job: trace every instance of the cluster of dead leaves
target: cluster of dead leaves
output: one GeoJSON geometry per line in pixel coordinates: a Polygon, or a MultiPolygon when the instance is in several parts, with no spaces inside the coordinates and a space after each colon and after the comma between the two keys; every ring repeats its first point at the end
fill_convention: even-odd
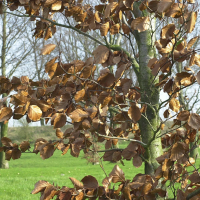
{"type": "Polygon", "coordinates": [[[178,200],[186,200],[187,195],[199,188],[200,178],[199,173],[195,172],[190,175],[184,167],[194,164],[194,159],[190,158],[190,159],[186,156],[189,149],[187,145],[182,142],[176,142],[170,149],[170,151],[165,153],[161,156],[156,159],[160,165],[157,169],[154,176],[142,174],[138,174],[134,177],[132,181],[126,179],[124,172],[120,169],[118,165],[115,165],[109,176],[103,179],[102,184],[104,186],[100,186],[96,178],[90,175],[86,176],[80,181],[72,177],[69,178],[75,187],[69,188],[65,186],[61,188],[57,186],[53,185],[46,181],[38,181],[35,185],[35,187],[31,194],[41,193],[40,199],[45,200],[50,199],[56,196],[58,200],[73,199],[111,199],[136,199],[140,198],[152,200],[156,199],[158,197],[166,197],[167,193],[162,187],[168,180],[171,180],[181,184],[181,189],[177,190],[177,194],[176,195],[178,200]],[[118,186],[116,185],[112,188],[110,183],[118,183],[118,186]],[[160,185],[159,181],[161,179],[161,185],[160,185]]]}
{"type": "Polygon", "coordinates": [[[36,194],[40,192],[41,194],[40,200],[45,200],[50,199],[57,195],[57,200],[74,199],[79,199],[79,200],[88,198],[89,199],[130,199],[128,200],[142,198],[152,200],[156,199],[156,196],[165,197],[167,192],[162,189],[157,187],[158,181],[154,178],[149,175],[138,174],[134,177],[132,181],[125,179],[124,173],[117,164],[110,173],[109,176],[102,180],[102,185],[104,186],[99,186],[99,184],[95,177],[90,175],[86,176],[80,181],[72,177],[70,179],[74,186],[74,188],[69,188],[65,186],[61,188],[53,185],[46,181],[41,180],[36,183],[32,194],[36,194]],[[116,188],[111,189],[110,184],[112,183],[120,183],[116,188]]]}
{"type": "Polygon", "coordinates": [[[30,146],[30,143],[28,141],[24,141],[19,145],[15,144],[17,143],[12,143],[12,142],[9,138],[5,137],[2,137],[1,139],[2,147],[0,147],[0,152],[4,151],[5,153],[5,158],[6,160],[10,160],[12,158],[13,160],[18,159],[21,157],[21,153],[26,151],[29,150],[30,146]]]}
{"type": "MultiPolygon", "coordinates": [[[[123,150],[114,150],[110,149],[110,151],[105,152],[103,156],[104,161],[107,161],[116,162],[120,160],[123,163],[122,159],[130,160],[132,159],[133,166],[137,168],[141,166],[143,161],[141,157],[141,155],[144,156],[145,149],[142,146],[135,142],[130,142],[128,146],[123,150]]],[[[105,144],[105,149],[107,149],[111,148],[112,143],[113,145],[114,140],[110,139],[111,140],[107,140],[107,141],[105,144]]]]}
{"type": "MultiPolygon", "coordinates": [[[[168,94],[177,93],[181,87],[181,86],[185,87],[191,85],[196,81],[200,84],[199,78],[200,72],[195,77],[194,71],[189,67],[185,67],[183,72],[177,73],[173,80],[168,76],[171,76],[171,71],[173,66],[175,62],[182,62],[189,59],[189,66],[196,65],[200,66],[199,55],[192,49],[193,45],[198,41],[198,37],[193,37],[188,43],[185,38],[181,36],[181,32],[176,27],[174,23],[171,24],[169,24],[162,28],[160,35],[160,40],[156,41],[155,45],[158,51],[162,56],[160,59],[154,58],[149,60],[148,67],[152,70],[152,74],[155,76],[159,75],[159,82],[156,86],[163,87],[164,85],[164,91],[168,93],[168,94]]],[[[190,26],[189,23],[190,28],[189,32],[193,32],[192,31],[196,22],[196,17],[190,26]]],[[[191,14],[190,19],[192,19],[193,14],[191,14]]]]}
{"type": "MultiPolygon", "coordinates": [[[[150,26],[151,21],[149,16],[133,18],[131,13],[133,9],[134,0],[117,1],[113,2],[111,1],[107,2],[103,0],[101,4],[97,5],[93,8],[93,6],[88,4],[84,5],[81,1],[67,1],[53,0],[55,1],[48,0],[44,2],[39,0],[37,1],[22,0],[14,1],[8,1],[9,10],[13,11],[17,9],[20,5],[26,9],[26,13],[30,15],[32,20],[36,20],[36,16],[40,15],[44,18],[39,21],[36,21],[36,26],[34,36],[37,38],[42,38],[47,39],[52,37],[56,30],[56,27],[51,25],[52,18],[55,12],[64,12],[66,17],[72,17],[77,23],[76,28],[82,30],[80,31],[86,32],[89,30],[94,30],[99,29],[102,36],[106,36],[109,30],[111,35],[118,34],[122,28],[124,34],[128,34],[132,31],[137,30],[138,32],[142,32],[148,30],[150,26]],[[123,15],[126,19],[126,21],[123,20],[123,15]],[[41,6],[42,8],[42,14],[41,11],[41,6]]],[[[151,13],[154,13],[156,17],[160,19],[164,17],[179,18],[181,22],[189,34],[194,28],[197,16],[197,13],[193,11],[188,11],[186,6],[182,3],[176,3],[173,1],[155,1],[153,0],[149,2],[147,1],[142,2],[139,8],[141,11],[146,10],[151,13]]],[[[191,1],[187,4],[194,3],[194,2],[191,1]]]]}
{"type": "MultiPolygon", "coordinates": [[[[40,120],[42,118],[46,118],[46,123],[50,120],[54,128],[60,128],[65,125],[68,117],[70,117],[74,126],[74,131],[82,130],[85,132],[89,131],[93,133],[100,131],[101,135],[116,135],[120,137],[128,136],[126,129],[131,128],[133,123],[137,123],[141,117],[141,112],[143,112],[136,103],[140,98],[140,89],[136,87],[133,88],[131,79],[123,77],[124,72],[130,67],[131,63],[125,53],[118,51],[111,52],[107,47],[101,45],[93,52],[94,58],[89,58],[84,62],[79,60],[69,63],[63,64],[59,62],[56,62],[57,57],[54,58],[46,63],[45,70],[48,73],[50,80],[33,81],[26,76],[22,76],[21,78],[14,77],[10,80],[4,77],[0,77],[1,93],[9,93],[14,90],[16,93],[9,96],[10,100],[10,104],[14,105],[13,110],[5,104],[6,99],[1,100],[0,116],[0,120],[5,122],[12,117],[17,120],[26,115],[28,122],[40,120]],[[127,121],[122,128],[123,134],[117,135],[114,130],[110,128],[110,133],[108,134],[106,132],[107,127],[105,123],[110,112],[112,112],[116,124],[122,124],[123,121],[127,121]],[[102,64],[104,68],[100,72],[98,77],[94,78],[94,73],[96,68],[95,64],[102,64]],[[116,64],[117,68],[115,75],[109,70],[108,66],[116,64]],[[124,107],[128,111],[122,111],[124,107]],[[83,101],[86,104],[83,106],[83,101]]],[[[55,48],[55,45],[46,45],[42,51],[43,55],[49,53],[55,48]]]]}
{"type": "MultiPolygon", "coordinates": [[[[168,181],[173,181],[174,183],[178,183],[181,185],[181,189],[177,189],[177,199],[180,200],[186,200],[189,194],[195,191],[195,190],[199,189],[200,177],[198,171],[195,170],[192,174],[189,174],[185,167],[191,166],[195,164],[195,159],[191,157],[188,157],[189,148],[189,144],[187,144],[183,142],[175,142],[170,148],[168,152],[166,152],[161,156],[157,158],[157,160],[160,165],[156,170],[155,174],[155,178],[158,180],[160,179],[162,180],[161,184],[163,185],[168,181]]],[[[199,198],[199,193],[194,196],[190,199],[195,199],[199,198]]]]}
{"type": "MultiPolygon", "coordinates": [[[[180,111],[179,114],[178,112],[180,107],[180,105],[177,99],[172,99],[170,102],[170,109],[174,111],[178,113],[178,114],[176,118],[176,119],[173,120],[174,122],[172,126],[170,127],[172,128],[176,125],[181,126],[181,122],[185,122],[185,124],[184,126],[188,132],[193,131],[198,131],[200,128],[200,124],[199,126],[200,121],[200,117],[199,115],[195,113],[191,113],[187,110],[180,111]],[[173,102],[174,100],[175,102],[175,103],[173,102]]],[[[164,117],[167,118],[169,117],[170,113],[169,109],[166,109],[164,113],[164,117]]]]}

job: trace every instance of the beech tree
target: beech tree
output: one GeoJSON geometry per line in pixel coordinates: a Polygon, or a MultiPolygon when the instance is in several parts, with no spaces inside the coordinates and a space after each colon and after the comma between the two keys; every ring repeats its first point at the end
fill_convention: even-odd
{"type": "MultiPolygon", "coordinates": [[[[191,149],[189,144],[194,141],[197,133],[200,128],[200,116],[193,110],[180,109],[179,93],[184,89],[200,83],[200,72],[192,72],[192,65],[200,65],[200,55],[193,47],[199,36],[194,36],[191,40],[187,40],[188,35],[194,30],[198,12],[195,0],[180,1],[135,1],[131,0],[119,1],[108,1],[102,0],[101,4],[93,5],[85,4],[81,1],[39,1],[19,0],[6,2],[8,6],[16,7],[21,6],[26,10],[26,14],[16,12],[10,13],[22,17],[28,17],[35,22],[34,37],[47,40],[56,34],[56,26],[71,29],[95,42],[97,46],[90,57],[85,60],[77,60],[67,63],[62,62],[61,52],[45,64],[45,72],[50,76],[48,80],[33,81],[26,76],[12,78],[0,77],[1,93],[7,93],[14,108],[4,105],[4,97],[1,101],[0,121],[7,121],[12,117],[17,120],[26,114],[28,122],[40,120],[42,116],[54,126],[58,140],[54,142],[40,138],[35,141],[33,153],[40,153],[42,160],[51,157],[56,149],[61,150],[63,155],[70,151],[71,156],[78,157],[81,150],[85,153],[90,152],[99,153],[92,145],[94,138],[105,145],[103,160],[108,161],[131,160],[134,167],[140,167],[144,161],[145,165],[144,174],[138,174],[131,180],[127,180],[122,170],[116,164],[108,176],[102,181],[103,186],[99,186],[97,179],[90,175],[84,177],[81,182],[70,176],[74,188],[56,186],[44,180],[40,180],[36,183],[32,195],[41,192],[41,199],[50,199],[55,197],[60,200],[69,199],[150,199],[167,198],[167,186],[173,193],[175,199],[200,199],[200,177],[193,158],[189,157],[191,149]],[[125,37],[132,48],[132,52],[126,51],[116,38],[125,37]],[[177,64],[185,61],[189,61],[183,72],[171,73],[177,64]],[[125,76],[130,69],[134,71],[139,86],[134,85],[130,77],[125,76]],[[64,23],[54,20],[53,16],[55,13],[64,15],[69,23],[64,23]],[[128,145],[125,149],[115,148],[118,140],[129,141],[128,145]],[[171,129],[161,133],[166,122],[173,118],[174,123],[171,129]],[[102,38],[94,38],[89,31],[100,31],[102,38]],[[159,94],[162,89],[170,97],[162,101],[159,94]],[[59,129],[68,123],[73,126],[64,132],[59,129]],[[171,19],[179,23],[170,23],[162,27],[163,22],[171,19]],[[110,187],[111,183],[119,183],[117,190],[110,187]],[[158,112],[166,106],[162,119],[158,112]],[[97,64],[102,66],[99,74],[96,73],[97,64]],[[73,19],[76,25],[70,25],[69,16],[73,19]],[[186,166],[193,166],[192,172],[187,170],[186,166]],[[14,90],[15,94],[9,95],[14,90]],[[156,31],[160,32],[158,37],[156,31]]],[[[29,142],[25,141],[18,145],[12,143],[11,139],[4,137],[1,141],[4,146],[0,150],[5,152],[6,160],[21,158],[21,153],[29,150],[30,146],[29,142]]],[[[42,55],[50,54],[55,48],[56,44],[47,44],[41,51],[42,55]]]]}

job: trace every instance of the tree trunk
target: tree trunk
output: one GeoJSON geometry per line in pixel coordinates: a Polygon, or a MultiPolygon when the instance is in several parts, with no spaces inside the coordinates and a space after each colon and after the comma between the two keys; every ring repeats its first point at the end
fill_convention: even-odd
{"type": "MultiPolygon", "coordinates": [[[[1,60],[2,67],[1,65],[2,72],[2,76],[6,76],[6,40],[7,36],[6,29],[6,19],[7,15],[5,11],[6,11],[6,7],[4,6],[6,2],[4,0],[3,5],[2,3],[4,13],[3,14],[3,21],[2,28],[3,32],[2,43],[1,60]]],[[[5,160],[5,154],[4,152],[0,152],[0,168],[4,168],[5,169],[9,168],[9,165],[7,160],[5,160]]],[[[2,122],[1,125],[1,138],[4,137],[6,137],[8,132],[8,123],[4,124],[4,122],[2,122]]],[[[3,94],[3,97],[7,96],[5,95],[7,94],[3,94]]],[[[2,146],[2,143],[0,143],[0,146],[2,146]]]]}
{"type": "Polygon", "coordinates": [[[41,126],[45,126],[45,119],[43,118],[41,118],[40,121],[41,126]]]}
{"type": "MultiPolygon", "coordinates": [[[[9,165],[7,160],[5,160],[5,154],[4,152],[0,152],[0,168],[7,169],[9,168],[9,165]]],[[[1,138],[4,137],[8,136],[7,135],[8,129],[8,123],[4,124],[5,123],[1,122],[1,138]]],[[[2,144],[0,141],[0,146],[2,146],[2,144]]]]}
{"type": "MultiPolygon", "coordinates": [[[[149,144],[145,151],[145,174],[154,174],[155,170],[159,165],[156,159],[158,156],[162,155],[163,151],[162,152],[161,138],[155,139],[155,138],[159,133],[159,131],[156,131],[160,125],[159,110],[158,111],[159,103],[159,89],[153,85],[159,81],[153,79],[156,78],[152,75],[151,71],[147,65],[150,59],[152,59],[155,55],[155,50],[153,46],[155,41],[155,36],[152,36],[151,30],[147,30],[147,31],[139,33],[135,31],[135,36],[139,50],[139,74],[138,76],[141,93],[141,102],[147,102],[146,116],[143,115],[139,121],[139,124],[141,132],[142,141],[147,144],[149,144]]],[[[133,10],[135,17],[146,16],[149,14],[146,12],[141,12],[135,2],[133,10]]],[[[155,27],[156,21],[152,20],[151,23],[151,27],[155,27]]]]}
{"type": "Polygon", "coordinates": [[[161,138],[155,139],[154,140],[155,136],[159,134],[159,132],[156,133],[157,128],[160,126],[159,113],[158,109],[159,105],[159,89],[155,87],[152,83],[154,78],[150,70],[147,65],[149,60],[154,57],[154,51],[151,46],[151,36],[149,31],[148,31],[137,34],[139,35],[139,53],[140,51],[139,60],[139,67],[140,72],[139,83],[141,91],[141,101],[148,103],[146,112],[146,116],[142,116],[139,122],[141,133],[143,143],[149,144],[148,148],[146,148],[145,157],[146,162],[145,163],[145,174],[154,174],[154,171],[159,165],[156,160],[158,156],[162,155],[162,151],[161,138]]]}

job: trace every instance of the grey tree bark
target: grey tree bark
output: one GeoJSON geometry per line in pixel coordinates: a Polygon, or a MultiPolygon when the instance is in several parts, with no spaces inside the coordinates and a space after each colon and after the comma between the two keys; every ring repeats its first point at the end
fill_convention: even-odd
{"type": "MultiPolygon", "coordinates": [[[[160,93],[158,88],[155,87],[155,84],[159,81],[155,80],[153,75],[152,75],[151,71],[147,65],[148,65],[149,60],[153,58],[155,54],[154,44],[155,40],[151,30],[147,30],[147,31],[139,33],[135,31],[135,37],[138,47],[139,51],[139,71],[138,76],[139,84],[141,92],[141,101],[147,103],[146,117],[143,115],[139,121],[139,124],[141,132],[142,141],[148,145],[146,149],[145,156],[145,174],[154,174],[155,170],[159,165],[156,159],[158,156],[162,155],[163,151],[162,152],[161,138],[154,139],[159,133],[158,129],[160,125],[159,110],[158,111],[159,105],[159,97],[160,93]]],[[[134,3],[134,8],[133,12],[136,18],[137,17],[147,16],[149,14],[145,11],[141,12],[138,7],[138,3],[134,3]]],[[[156,20],[152,20],[151,27],[155,27],[156,20]]]]}
{"type": "MultiPolygon", "coordinates": [[[[6,40],[7,36],[6,29],[6,19],[7,15],[6,12],[4,12],[3,17],[3,22],[2,26],[3,34],[2,41],[1,58],[1,66],[2,76],[6,76],[6,40]]],[[[4,152],[0,152],[0,168],[8,169],[9,167],[8,161],[6,160],[5,159],[5,154],[4,152]]],[[[8,121],[7,123],[1,122],[1,136],[0,138],[6,137],[8,133],[8,121]]],[[[6,11],[6,8],[3,3],[3,11],[6,11]]],[[[5,95],[7,94],[3,94],[3,97],[7,96],[5,95]]],[[[0,141],[0,146],[2,146],[2,144],[0,141]]],[[[4,2],[5,4],[5,1],[4,2]]]]}

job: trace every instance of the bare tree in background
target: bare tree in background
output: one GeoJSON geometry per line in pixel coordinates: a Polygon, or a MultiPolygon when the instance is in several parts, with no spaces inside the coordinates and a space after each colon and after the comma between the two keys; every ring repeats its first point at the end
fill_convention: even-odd
{"type": "MultiPolygon", "coordinates": [[[[0,32],[1,60],[1,75],[6,77],[9,78],[13,76],[14,74],[18,74],[19,76],[21,66],[26,66],[28,62],[27,63],[27,59],[31,52],[31,48],[28,44],[26,39],[24,39],[25,26],[23,25],[26,24],[27,26],[28,21],[27,19],[19,18],[8,15],[5,11],[1,16],[0,20],[0,24],[2,31],[0,32]]],[[[1,138],[7,136],[8,130],[8,123],[6,122],[1,122],[1,131],[0,136],[1,138]]],[[[8,162],[5,160],[5,156],[1,151],[0,154],[0,168],[9,168],[8,162]]],[[[6,90],[5,92],[2,96],[6,99],[6,90]]],[[[6,6],[5,8],[3,3],[3,10],[6,11],[6,6]]],[[[2,145],[0,142],[0,146],[2,145]]]]}

